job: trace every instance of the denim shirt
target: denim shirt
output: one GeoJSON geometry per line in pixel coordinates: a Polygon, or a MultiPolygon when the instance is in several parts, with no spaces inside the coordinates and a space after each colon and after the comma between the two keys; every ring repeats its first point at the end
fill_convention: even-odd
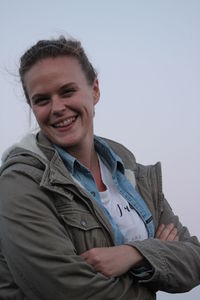
{"type": "MultiPolygon", "coordinates": [[[[145,202],[137,192],[133,186],[129,181],[124,174],[125,172],[124,166],[122,161],[120,157],[116,155],[106,142],[102,138],[95,136],[94,139],[95,148],[98,154],[111,173],[118,190],[122,196],[126,199],[132,209],[134,209],[139,215],[143,221],[146,227],[148,234],[149,239],[154,237],[154,227],[152,215],[145,202]]],[[[115,240],[115,245],[120,245],[124,243],[124,238],[122,234],[117,225],[110,214],[101,202],[101,199],[94,179],[90,171],[64,149],[56,145],[55,147],[63,161],[68,170],[75,179],[79,181],[86,190],[93,198],[98,204],[104,212],[111,224],[114,232],[115,240]]]]}

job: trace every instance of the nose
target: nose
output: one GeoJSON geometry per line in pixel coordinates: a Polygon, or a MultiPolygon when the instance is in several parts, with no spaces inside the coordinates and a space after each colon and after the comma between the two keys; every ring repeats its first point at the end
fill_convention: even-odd
{"type": "Polygon", "coordinates": [[[63,113],[66,109],[65,103],[64,103],[63,99],[62,99],[58,96],[53,96],[51,100],[51,108],[52,114],[57,115],[59,115],[63,113]]]}

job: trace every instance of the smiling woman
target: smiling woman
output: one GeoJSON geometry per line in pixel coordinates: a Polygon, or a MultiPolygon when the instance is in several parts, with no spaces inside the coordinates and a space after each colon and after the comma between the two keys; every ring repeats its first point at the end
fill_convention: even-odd
{"type": "Polygon", "coordinates": [[[94,108],[100,97],[100,93],[97,75],[79,42],[62,37],[57,40],[40,41],[26,52],[21,59],[20,75],[26,98],[41,129],[36,135],[28,135],[16,146],[4,156],[4,162],[0,170],[0,238],[1,242],[0,255],[0,299],[60,300],[71,299],[85,300],[89,299],[102,300],[106,299],[125,300],[133,299],[138,300],[155,299],[158,290],[175,293],[187,291],[200,283],[200,244],[196,237],[191,237],[187,229],[180,224],[163,195],[160,164],[145,166],[137,163],[133,154],[121,144],[107,139],[95,136],[93,126],[94,108]]]}

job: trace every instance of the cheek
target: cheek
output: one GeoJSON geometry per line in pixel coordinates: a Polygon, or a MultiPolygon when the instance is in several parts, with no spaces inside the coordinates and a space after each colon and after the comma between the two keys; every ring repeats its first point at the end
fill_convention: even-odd
{"type": "Polygon", "coordinates": [[[33,109],[33,113],[39,125],[40,124],[42,125],[48,118],[48,113],[47,109],[43,108],[35,108],[37,109],[33,109]]]}
{"type": "Polygon", "coordinates": [[[94,112],[95,102],[94,104],[93,94],[89,94],[86,99],[86,101],[85,101],[83,106],[84,108],[84,109],[90,117],[93,117],[94,112]]]}

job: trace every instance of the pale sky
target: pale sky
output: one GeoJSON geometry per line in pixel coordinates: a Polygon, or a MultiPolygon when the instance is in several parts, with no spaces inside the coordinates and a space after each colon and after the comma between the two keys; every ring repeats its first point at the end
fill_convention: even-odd
{"type": "MultiPolygon", "coordinates": [[[[88,55],[98,72],[101,91],[101,99],[96,108],[95,123],[95,133],[121,142],[135,154],[137,161],[143,164],[155,164],[158,160],[162,162],[164,192],[174,211],[185,225],[189,227],[190,232],[200,237],[200,228],[199,224],[200,208],[199,200],[200,190],[199,178],[200,164],[200,130],[199,126],[200,106],[200,54],[200,0],[194,0],[100,0],[44,0],[24,1],[0,0],[0,35],[1,39],[0,56],[0,74],[1,98],[0,123],[1,133],[0,156],[8,146],[17,141],[30,129],[29,122],[29,111],[22,92],[18,75],[18,64],[19,58],[27,48],[39,40],[58,36],[62,34],[80,39],[88,55]]],[[[170,295],[163,293],[159,293],[158,300],[173,299],[188,299],[195,300],[199,299],[200,289],[199,287],[189,293],[178,295],[170,295]]]]}

